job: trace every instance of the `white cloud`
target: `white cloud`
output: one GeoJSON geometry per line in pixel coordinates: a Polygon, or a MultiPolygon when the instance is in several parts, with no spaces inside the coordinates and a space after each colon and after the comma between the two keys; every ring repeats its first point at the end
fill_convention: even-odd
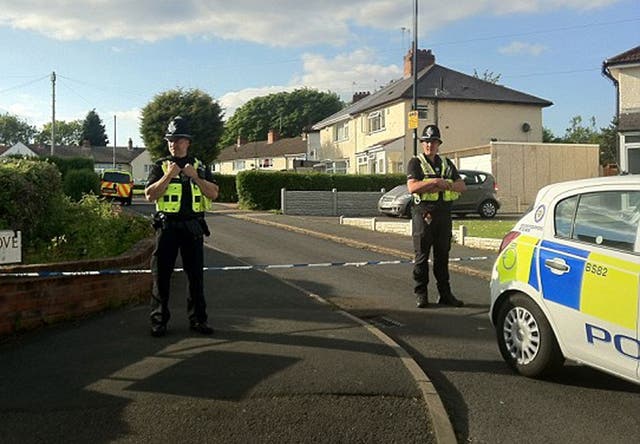
{"type": "Polygon", "coordinates": [[[241,106],[253,98],[275,93],[303,88],[311,88],[323,91],[329,91],[337,93],[345,101],[350,101],[354,92],[359,91],[372,91],[386,84],[390,81],[399,78],[402,74],[402,69],[396,65],[387,66],[375,63],[375,56],[372,50],[362,49],[346,54],[341,54],[332,59],[316,54],[304,54],[303,59],[303,73],[293,77],[288,85],[259,88],[249,88],[225,94],[218,100],[225,111],[225,119],[231,117],[237,108],[241,106]]]}
{"type": "Polygon", "coordinates": [[[518,41],[514,41],[508,45],[500,48],[498,50],[501,54],[510,55],[519,55],[521,54],[534,56],[538,56],[548,49],[548,48],[543,45],[539,44],[532,44],[518,41]]]}
{"type": "MultiPolygon", "coordinates": [[[[140,0],[133,2],[122,0],[69,0],[57,3],[52,8],[50,0],[0,0],[0,25],[41,33],[59,40],[93,40],[126,39],[150,42],[178,36],[231,39],[275,46],[301,46],[317,44],[341,45],[352,37],[351,26],[355,25],[387,30],[410,26],[412,22],[412,5],[409,1],[385,0],[327,0],[307,3],[296,0],[281,0],[277,2],[266,2],[262,0],[238,0],[231,2],[204,2],[200,0],[183,0],[177,2],[162,0],[140,0]]],[[[606,6],[619,0],[458,0],[453,8],[450,3],[434,0],[420,2],[420,21],[425,24],[428,17],[439,17],[428,21],[427,31],[479,13],[486,14],[493,12],[499,14],[543,12],[562,8],[584,10],[606,6]]]]}

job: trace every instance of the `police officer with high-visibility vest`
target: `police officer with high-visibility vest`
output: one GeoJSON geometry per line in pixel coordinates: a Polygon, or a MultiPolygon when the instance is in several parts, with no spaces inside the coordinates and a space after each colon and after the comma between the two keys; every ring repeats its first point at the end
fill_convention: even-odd
{"type": "Polygon", "coordinates": [[[154,218],[156,231],[156,244],[151,263],[153,282],[150,319],[152,336],[158,337],[166,335],[170,314],[168,306],[170,283],[178,252],[180,251],[184,269],[189,281],[187,305],[190,329],[201,334],[210,335],[214,330],[209,326],[203,284],[203,235],[210,235],[203,213],[210,208],[212,200],[217,198],[219,189],[213,179],[211,171],[199,160],[188,155],[192,137],[186,119],[176,115],[169,123],[165,136],[171,156],[158,160],[150,170],[145,195],[148,200],[156,202],[156,214],[154,218]]]}
{"type": "Polygon", "coordinates": [[[442,141],[439,128],[435,125],[428,125],[424,128],[420,141],[423,152],[409,161],[407,168],[407,184],[409,192],[414,195],[414,204],[412,210],[412,218],[413,240],[415,255],[413,275],[417,308],[424,308],[428,307],[429,257],[431,248],[433,248],[433,272],[436,279],[439,296],[438,304],[458,307],[463,306],[463,302],[457,299],[451,291],[448,265],[452,234],[451,206],[453,201],[458,198],[460,193],[466,191],[466,186],[453,162],[444,156],[437,154],[442,141]]]}

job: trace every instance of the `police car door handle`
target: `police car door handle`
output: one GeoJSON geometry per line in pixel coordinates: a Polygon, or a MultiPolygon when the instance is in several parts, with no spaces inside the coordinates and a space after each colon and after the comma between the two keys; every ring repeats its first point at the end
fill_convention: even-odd
{"type": "Polygon", "coordinates": [[[566,273],[570,271],[570,267],[563,259],[559,258],[552,259],[546,259],[544,263],[546,267],[550,269],[553,274],[561,275],[566,273]]]}

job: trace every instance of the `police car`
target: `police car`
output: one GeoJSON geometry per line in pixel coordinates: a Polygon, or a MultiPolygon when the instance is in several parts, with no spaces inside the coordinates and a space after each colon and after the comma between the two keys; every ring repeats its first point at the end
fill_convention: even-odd
{"type": "Polygon", "coordinates": [[[499,348],[504,359],[517,373],[532,377],[544,376],[560,368],[567,359],[591,366],[640,384],[640,325],[639,321],[640,241],[640,174],[579,180],[549,185],[540,190],[532,208],[504,238],[492,273],[490,318],[496,329],[499,348]]]}

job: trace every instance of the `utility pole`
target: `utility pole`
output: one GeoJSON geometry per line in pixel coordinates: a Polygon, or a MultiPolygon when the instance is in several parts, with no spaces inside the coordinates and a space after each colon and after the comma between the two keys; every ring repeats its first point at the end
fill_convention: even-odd
{"type": "Polygon", "coordinates": [[[55,137],[55,89],[56,75],[54,70],[51,75],[52,89],[52,114],[51,137],[51,142],[50,155],[52,156],[54,155],[55,137]]]}
{"type": "Polygon", "coordinates": [[[113,116],[114,120],[114,133],[113,152],[113,159],[112,161],[113,165],[113,169],[115,169],[116,165],[116,120],[116,115],[113,116]]]}
{"type": "MultiPolygon", "coordinates": [[[[414,112],[418,112],[417,99],[417,83],[418,77],[417,73],[418,43],[418,39],[417,35],[418,31],[418,0],[414,0],[413,23],[413,33],[412,56],[413,91],[413,100],[412,109],[414,112]]],[[[413,152],[414,156],[417,156],[418,135],[418,129],[417,127],[413,129],[413,152]]]]}

